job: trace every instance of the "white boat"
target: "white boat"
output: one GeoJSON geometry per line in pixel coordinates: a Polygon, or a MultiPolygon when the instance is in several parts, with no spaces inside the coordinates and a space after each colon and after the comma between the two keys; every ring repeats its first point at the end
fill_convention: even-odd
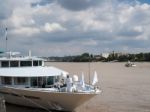
{"type": "Polygon", "coordinates": [[[100,94],[101,91],[96,87],[95,86],[83,83],[85,81],[80,81],[78,80],[78,76],[73,76],[73,78],[70,77],[68,72],[65,71],[55,67],[49,66],[44,66],[44,60],[40,58],[30,56],[32,55],[26,56],[18,56],[19,53],[15,53],[9,52],[7,56],[1,56],[0,59],[0,94],[2,94],[7,102],[10,103],[20,105],[32,107],[41,108],[48,110],[56,110],[69,111],[73,111],[74,109],[90,99],[96,95],[100,94]]]}
{"type": "Polygon", "coordinates": [[[125,65],[127,67],[137,67],[135,66],[137,65],[132,62],[128,61],[125,65]]]}

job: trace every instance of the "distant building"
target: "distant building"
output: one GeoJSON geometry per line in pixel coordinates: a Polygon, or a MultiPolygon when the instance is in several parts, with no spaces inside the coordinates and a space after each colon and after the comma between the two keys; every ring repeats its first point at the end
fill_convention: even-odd
{"type": "Polygon", "coordinates": [[[129,54],[124,52],[123,52],[119,52],[114,54],[118,56],[118,57],[121,56],[125,55],[126,56],[129,54]]]}
{"type": "Polygon", "coordinates": [[[103,53],[102,52],[101,57],[108,58],[109,57],[109,53],[103,53]]]}
{"type": "Polygon", "coordinates": [[[101,58],[101,56],[99,55],[94,55],[94,57],[96,60],[100,60],[101,58]]]}

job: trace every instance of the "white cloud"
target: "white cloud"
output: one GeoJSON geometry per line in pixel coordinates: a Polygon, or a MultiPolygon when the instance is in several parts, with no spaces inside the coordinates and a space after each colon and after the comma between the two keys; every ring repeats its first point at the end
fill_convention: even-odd
{"type": "Polygon", "coordinates": [[[134,31],[139,32],[143,32],[143,30],[142,26],[135,26],[134,29],[134,31]]]}
{"type": "Polygon", "coordinates": [[[12,30],[12,33],[15,34],[22,35],[31,36],[35,34],[40,33],[40,29],[31,27],[20,27],[20,28],[12,30]]]}
{"type": "Polygon", "coordinates": [[[90,39],[86,40],[84,40],[80,43],[83,45],[88,46],[96,46],[98,44],[96,40],[90,39]]]}
{"type": "Polygon", "coordinates": [[[150,8],[150,6],[147,4],[145,3],[143,4],[139,7],[143,10],[149,10],[150,8]]]}
{"type": "Polygon", "coordinates": [[[45,23],[44,28],[45,31],[48,32],[52,32],[61,31],[65,31],[67,29],[65,28],[59,24],[57,23],[45,23]]]}
{"type": "Polygon", "coordinates": [[[35,24],[35,21],[30,17],[25,16],[13,15],[14,16],[10,17],[9,21],[13,27],[17,28],[20,27],[24,26],[33,25],[35,24]]]}
{"type": "Polygon", "coordinates": [[[118,18],[120,23],[123,24],[129,21],[131,16],[132,16],[132,15],[134,11],[134,7],[132,6],[125,6],[121,8],[120,7],[118,18]]]}

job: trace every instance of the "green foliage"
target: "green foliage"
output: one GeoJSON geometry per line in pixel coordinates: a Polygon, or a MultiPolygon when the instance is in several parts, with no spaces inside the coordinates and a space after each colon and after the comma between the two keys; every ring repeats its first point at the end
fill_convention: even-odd
{"type": "Polygon", "coordinates": [[[126,55],[122,55],[118,57],[118,61],[122,62],[130,60],[128,59],[130,58],[126,55]]]}
{"type": "Polygon", "coordinates": [[[136,60],[139,61],[144,61],[145,59],[144,58],[144,54],[142,53],[138,53],[140,54],[136,54],[136,60]]]}
{"type": "Polygon", "coordinates": [[[50,57],[47,59],[56,61],[69,62],[85,62],[100,61],[106,62],[109,61],[115,61],[124,62],[129,60],[132,61],[150,61],[150,53],[146,53],[132,54],[126,54],[122,55],[112,52],[114,53],[110,54],[108,58],[105,58],[99,55],[95,55],[100,57],[96,58],[93,54],[86,53],[80,54],[82,55],[73,56],[57,57],[50,57]]]}
{"type": "Polygon", "coordinates": [[[145,53],[144,57],[145,61],[150,61],[150,53],[145,53]]]}
{"type": "Polygon", "coordinates": [[[93,60],[93,55],[91,53],[91,55],[88,53],[83,53],[82,55],[76,56],[73,60],[73,62],[88,62],[93,60]]]}

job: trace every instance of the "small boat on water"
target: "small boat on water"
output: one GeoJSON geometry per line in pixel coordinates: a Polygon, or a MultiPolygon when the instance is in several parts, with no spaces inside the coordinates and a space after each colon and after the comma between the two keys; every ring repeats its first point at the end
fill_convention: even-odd
{"type": "Polygon", "coordinates": [[[8,52],[6,56],[0,56],[0,94],[2,94],[7,102],[10,103],[20,105],[32,107],[41,108],[48,110],[72,111],[77,107],[91,99],[93,97],[97,95],[101,92],[99,88],[94,85],[97,81],[97,75],[94,77],[92,85],[84,83],[84,78],[82,78],[79,82],[78,76],[75,75],[71,77],[68,72],[52,66],[44,66],[44,59],[39,58],[37,57],[31,56],[31,53],[29,53],[29,56],[20,56],[18,52],[8,52]]]}
{"type": "Polygon", "coordinates": [[[127,67],[137,67],[135,66],[137,65],[132,62],[128,61],[125,65],[127,67]]]}

